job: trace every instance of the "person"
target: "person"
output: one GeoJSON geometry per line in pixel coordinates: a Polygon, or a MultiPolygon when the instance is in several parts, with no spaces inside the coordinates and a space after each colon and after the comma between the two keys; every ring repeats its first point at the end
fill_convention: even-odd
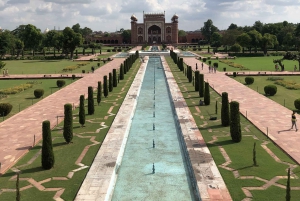
{"type": "Polygon", "coordinates": [[[94,66],[91,67],[92,73],[94,73],[94,69],[95,71],[94,66]]]}
{"type": "Polygon", "coordinates": [[[5,69],[3,69],[3,77],[5,77],[5,69]]]}
{"type": "Polygon", "coordinates": [[[202,63],[202,71],[203,69],[203,61],[202,63]]]}
{"type": "Polygon", "coordinates": [[[292,116],[292,120],[291,118],[292,124],[291,130],[292,128],[293,130],[294,125],[295,127],[297,132],[297,129],[298,131],[296,123],[297,119],[296,118],[295,111],[293,111],[292,116]]]}
{"type": "Polygon", "coordinates": [[[201,106],[205,105],[204,104],[204,100],[203,102],[202,99],[200,99],[199,104],[201,106]]]}
{"type": "Polygon", "coordinates": [[[196,71],[198,68],[198,66],[196,62],[196,71]]]}
{"type": "Polygon", "coordinates": [[[297,70],[297,66],[295,64],[294,69],[295,72],[297,70]]]}

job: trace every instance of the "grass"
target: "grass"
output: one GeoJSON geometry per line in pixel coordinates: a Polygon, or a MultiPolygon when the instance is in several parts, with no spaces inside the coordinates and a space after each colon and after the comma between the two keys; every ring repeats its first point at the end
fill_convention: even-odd
{"type": "MultiPolygon", "coordinates": [[[[44,93],[43,97],[44,98],[59,90],[59,89],[56,84],[56,79],[26,79],[22,80],[0,80],[0,90],[8,88],[29,82],[34,83],[33,87],[21,92],[20,93],[7,95],[7,98],[0,99],[0,103],[9,103],[13,105],[13,108],[9,115],[4,118],[6,119],[18,113],[18,112],[23,110],[42,99],[42,98],[38,99],[35,98],[34,94],[34,90],[37,89],[44,89],[44,93]]],[[[70,84],[76,80],[68,79],[64,79],[66,83],[66,85],[70,84]]],[[[4,120],[1,116],[0,121],[0,122],[4,120]]]]}
{"type": "MultiPolygon", "coordinates": [[[[87,153],[81,162],[89,167],[92,163],[101,143],[104,139],[115,117],[116,116],[109,116],[107,113],[110,108],[114,107],[111,112],[115,114],[117,113],[132,82],[139,68],[139,62],[138,59],[131,69],[125,76],[125,80],[120,80],[120,83],[109,94],[107,98],[103,97],[100,106],[95,106],[95,115],[86,115],[86,122],[85,127],[81,127],[78,122],[78,108],[72,112],[75,118],[73,123],[74,134],[73,143],[69,144],[66,144],[62,135],[63,122],[56,127],[52,131],[53,146],[55,158],[55,164],[53,169],[49,170],[43,170],[41,167],[41,159],[40,155],[30,164],[19,168],[22,172],[19,178],[32,178],[38,182],[48,178],[59,177],[66,177],[70,171],[79,168],[75,163],[77,159],[86,146],[93,144],[90,140],[92,136],[100,143],[90,147],[87,153]],[[98,126],[103,121],[108,127],[100,130],[99,134],[94,132],[102,126],[98,126]],[[109,118],[104,118],[106,116],[109,118]]],[[[75,173],[72,178],[64,181],[52,180],[42,184],[46,188],[64,188],[65,190],[62,196],[62,199],[67,200],[74,200],[78,190],[89,168],[86,168],[75,173]]],[[[52,191],[39,191],[34,187],[21,191],[22,200],[29,201],[41,200],[42,197],[44,201],[52,200],[56,192],[52,191]]],[[[15,173],[10,170],[0,178],[0,189],[7,188],[15,189],[15,181],[8,181],[15,173]]],[[[14,167],[17,167],[28,162],[32,158],[41,150],[41,142],[33,148],[22,158],[18,162],[14,167]]],[[[15,192],[14,192],[0,194],[0,200],[15,200],[15,192]]],[[[29,185],[29,182],[20,180],[20,188],[29,185]]],[[[85,102],[87,113],[87,99],[85,102]]],[[[96,90],[94,96],[96,103],[96,90]]]]}
{"type": "MultiPolygon", "coordinates": [[[[5,69],[8,69],[9,74],[63,74],[82,73],[82,70],[85,70],[86,72],[90,71],[92,66],[98,67],[97,66],[97,61],[92,62],[88,61],[81,61],[61,60],[12,60],[8,61],[5,61],[6,64],[5,69]],[[72,71],[70,71],[64,72],[63,69],[70,66],[75,66],[81,63],[85,63],[86,65],[80,67],[72,71]]],[[[103,65],[103,62],[101,62],[101,65],[103,65]]]]}
{"type": "MultiPolygon", "coordinates": [[[[273,63],[273,59],[280,59],[283,57],[281,56],[269,56],[265,57],[242,57],[234,59],[228,59],[228,61],[231,61],[238,64],[242,65],[248,69],[248,70],[245,71],[275,71],[275,64],[273,63]]],[[[240,69],[239,68],[235,68],[223,63],[218,60],[214,59],[211,59],[212,63],[216,62],[219,63],[219,68],[218,66],[219,71],[223,71],[223,68],[226,68],[226,71],[240,71],[240,69]]],[[[285,60],[282,62],[285,66],[285,71],[294,71],[294,65],[299,65],[297,61],[287,60],[285,60]]],[[[208,60],[206,62],[208,65],[208,60]]]]}
{"type": "MultiPolygon", "coordinates": [[[[295,100],[299,98],[300,98],[300,90],[296,90],[288,89],[282,86],[278,85],[276,85],[274,81],[267,80],[268,76],[254,76],[254,83],[250,85],[246,85],[250,88],[258,92],[259,93],[264,95],[264,86],[272,84],[278,86],[277,87],[277,93],[273,96],[269,96],[270,99],[282,105],[291,110],[295,110],[294,101],[295,100]]],[[[280,76],[280,78],[282,78],[286,81],[292,81],[298,83],[300,83],[300,76],[280,76]]],[[[234,78],[234,79],[244,84],[245,84],[245,77],[243,76],[238,76],[234,78]]]]}
{"type": "MultiPolygon", "coordinates": [[[[199,98],[198,92],[195,92],[192,84],[188,83],[187,79],[184,75],[173,62],[169,56],[166,59],[180,88],[192,115],[193,115],[197,125],[208,147],[234,201],[240,201],[247,197],[242,190],[243,187],[261,187],[266,183],[256,179],[257,177],[269,180],[277,176],[286,176],[289,165],[276,162],[261,145],[263,143],[267,143],[267,147],[282,161],[290,163],[290,165],[296,165],[297,168],[293,171],[300,175],[300,167],[280,149],[270,141],[258,129],[242,116],[241,117],[242,141],[239,143],[233,143],[230,136],[229,127],[222,127],[220,122],[221,98],[216,92],[210,89],[210,94],[211,104],[207,106],[198,106],[199,98]],[[235,178],[234,173],[226,169],[221,168],[220,165],[226,162],[221,152],[219,147],[223,147],[230,158],[232,162],[226,166],[237,170],[240,176],[255,176],[256,178],[243,179],[235,178]],[[252,156],[253,145],[256,141],[256,152],[258,167],[253,166],[252,156]],[[210,115],[218,117],[216,121],[209,121],[210,115]],[[215,114],[215,102],[218,101],[218,114],[215,114]],[[196,109],[196,105],[202,111],[199,113],[196,109]]],[[[285,195],[285,189],[273,186],[272,186],[264,190],[250,190],[253,196],[252,200],[257,201],[265,200],[280,201],[284,199],[285,195]]],[[[292,200],[300,200],[300,190],[291,190],[292,200]]],[[[292,180],[294,186],[300,187],[300,179],[297,178],[292,180]]],[[[286,179],[281,179],[277,182],[286,185],[286,179]]],[[[257,83],[263,86],[258,81],[257,83]]],[[[255,77],[255,82],[257,81],[255,77]]]]}

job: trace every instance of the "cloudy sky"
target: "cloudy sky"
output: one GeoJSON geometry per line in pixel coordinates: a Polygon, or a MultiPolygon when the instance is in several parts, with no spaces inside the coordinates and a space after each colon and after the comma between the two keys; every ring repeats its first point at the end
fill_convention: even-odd
{"type": "Polygon", "coordinates": [[[58,28],[63,29],[67,26],[71,27],[78,22],[82,28],[86,26],[95,31],[105,31],[112,32],[122,28],[126,29],[130,29],[130,15],[135,14],[138,19],[138,22],[142,22],[143,11],[153,13],[166,11],[166,22],[170,22],[171,17],[176,13],[179,17],[179,28],[188,31],[199,29],[207,19],[212,19],[214,25],[221,29],[227,29],[230,24],[234,23],[240,26],[248,25],[251,26],[254,22],[259,20],[264,23],[281,22],[285,20],[289,22],[300,23],[299,13],[300,7],[300,0],[224,0],[128,0],[0,0],[0,28],[12,30],[22,24],[33,24],[43,31],[47,28],[51,29],[58,28]]]}

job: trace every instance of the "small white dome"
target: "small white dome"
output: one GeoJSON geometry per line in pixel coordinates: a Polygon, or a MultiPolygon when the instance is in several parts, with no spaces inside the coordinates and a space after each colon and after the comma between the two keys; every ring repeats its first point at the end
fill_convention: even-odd
{"type": "Polygon", "coordinates": [[[50,31],[47,27],[44,31],[44,33],[48,33],[50,31]]]}

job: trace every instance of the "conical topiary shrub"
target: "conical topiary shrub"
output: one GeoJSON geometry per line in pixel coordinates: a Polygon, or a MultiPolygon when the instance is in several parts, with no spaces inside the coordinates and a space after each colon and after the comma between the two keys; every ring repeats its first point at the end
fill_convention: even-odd
{"type": "Polygon", "coordinates": [[[199,70],[195,71],[195,91],[199,91],[199,71],[197,71],[199,70]]]}
{"type": "Polygon", "coordinates": [[[85,123],[85,112],[84,99],[85,101],[84,95],[81,95],[80,98],[79,113],[79,122],[81,125],[83,127],[85,123]]]}
{"type": "Polygon", "coordinates": [[[93,88],[94,87],[90,86],[88,88],[88,113],[89,115],[93,115],[95,110],[94,107],[94,101],[93,92],[93,88]]]}
{"type": "Polygon", "coordinates": [[[199,97],[204,97],[204,74],[199,74],[199,97]]]}
{"type": "Polygon", "coordinates": [[[230,123],[229,108],[228,93],[227,92],[223,92],[222,95],[222,99],[221,116],[221,120],[222,126],[229,126],[230,123]]]}
{"type": "Polygon", "coordinates": [[[113,69],[113,87],[117,87],[117,70],[115,69],[113,69]]]}
{"type": "Polygon", "coordinates": [[[242,138],[241,132],[240,119],[239,107],[239,103],[235,101],[232,101],[230,104],[230,131],[231,137],[234,142],[240,142],[242,138]]]}
{"type": "Polygon", "coordinates": [[[47,170],[52,168],[54,166],[55,160],[53,150],[51,132],[50,125],[50,121],[46,120],[47,121],[43,121],[42,126],[42,135],[43,139],[42,148],[42,155],[41,159],[42,167],[47,170]]]}
{"type": "Polygon", "coordinates": [[[204,101],[205,105],[210,105],[210,96],[209,87],[209,83],[207,82],[205,82],[205,88],[204,97],[204,101]]]}
{"type": "Polygon", "coordinates": [[[104,94],[105,99],[108,95],[108,85],[107,76],[104,76],[103,80],[104,80],[103,90],[104,94]]]}
{"type": "Polygon", "coordinates": [[[66,142],[69,143],[72,141],[73,137],[73,120],[72,109],[72,105],[70,104],[65,104],[64,107],[64,120],[63,135],[66,142]]]}
{"type": "Polygon", "coordinates": [[[109,92],[112,92],[113,90],[113,80],[112,73],[109,73],[109,92]]]}
{"type": "Polygon", "coordinates": [[[99,80],[97,90],[97,100],[98,106],[100,104],[102,97],[102,84],[99,80]]]}

